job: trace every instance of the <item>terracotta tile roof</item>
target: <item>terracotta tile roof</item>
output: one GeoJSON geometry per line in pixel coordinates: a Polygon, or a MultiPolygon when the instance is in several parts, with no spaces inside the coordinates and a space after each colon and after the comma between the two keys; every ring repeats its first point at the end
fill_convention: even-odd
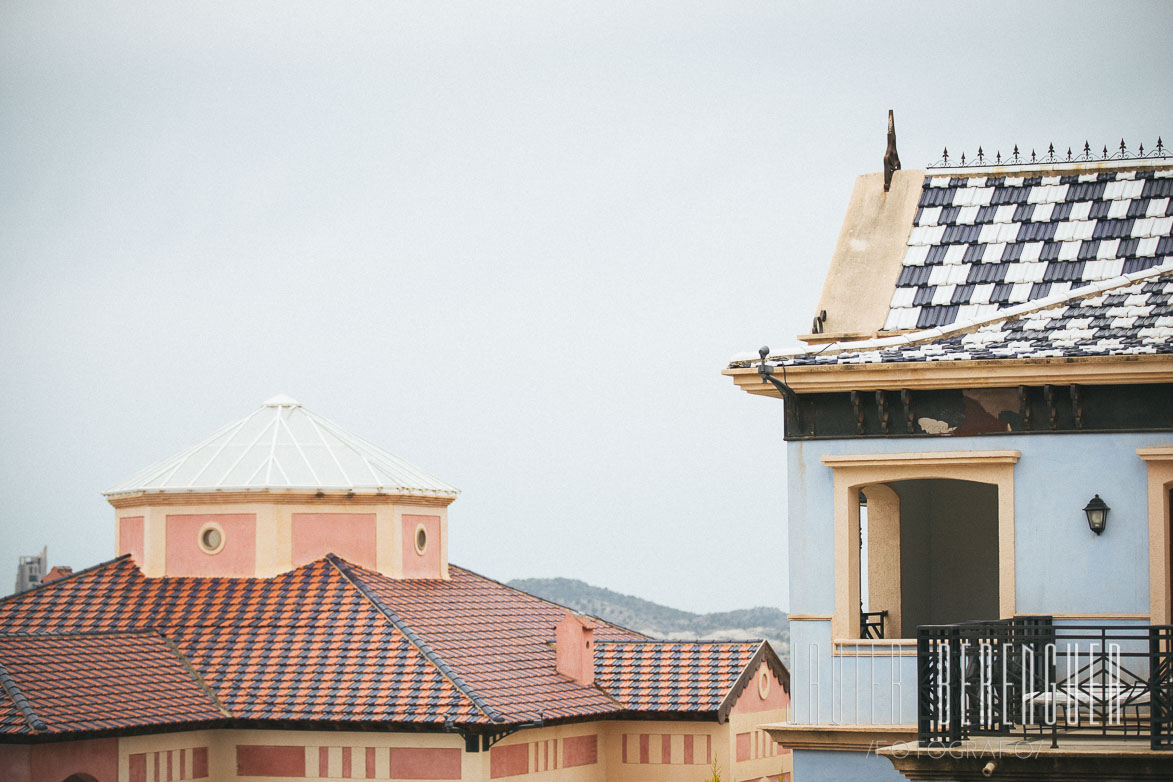
{"type": "Polygon", "coordinates": [[[423,656],[353,585],[332,562],[323,559],[271,579],[219,578],[145,578],[129,558],[123,558],[0,603],[0,630],[33,632],[120,630],[151,627],[171,638],[235,718],[250,719],[405,722],[491,722],[490,718],[423,656]]]}
{"type": "MultiPolygon", "coordinates": [[[[619,711],[614,701],[594,688],[584,687],[558,674],[555,669],[554,626],[566,613],[568,609],[459,568],[450,567],[450,581],[396,580],[352,566],[352,572],[384,602],[394,606],[401,619],[427,638],[432,648],[462,674],[463,679],[497,709],[520,722],[539,718],[539,713],[548,719],[619,711]]],[[[644,639],[642,635],[600,621],[595,628],[596,639],[644,639]]]]}
{"type": "MultiPolygon", "coordinates": [[[[655,668],[640,654],[629,658],[636,667],[627,673],[623,656],[600,659],[622,696],[577,683],[555,672],[554,625],[567,613],[565,608],[454,566],[449,580],[396,580],[349,564],[332,555],[273,578],[145,578],[127,556],[0,601],[0,634],[113,633],[102,638],[165,638],[234,719],[391,724],[452,724],[472,728],[547,719],[605,716],[645,707],[625,689],[638,678],[651,688],[658,671],[665,677],[657,689],[666,693],[680,686],[698,695],[646,701],[650,706],[683,712],[706,712],[736,677],[731,671],[744,656],[739,645],[704,643],[667,645],[689,662],[655,668]]],[[[602,644],[644,641],[643,635],[601,622],[594,635],[602,644]]],[[[12,699],[0,699],[0,732],[16,732],[26,721],[12,699]]],[[[10,648],[0,645],[0,665],[9,665],[10,648]]],[[[100,729],[78,720],[75,731],[100,729]]],[[[43,680],[30,680],[35,689],[45,686],[43,680]]]]}
{"type": "Polygon", "coordinates": [[[7,704],[0,714],[0,730],[6,733],[57,733],[207,722],[226,716],[202,682],[191,672],[178,652],[163,637],[151,632],[106,634],[0,635],[0,657],[6,677],[7,704]]]}
{"type": "Polygon", "coordinates": [[[762,642],[710,642],[645,641],[641,642],[603,642],[596,645],[596,683],[612,695],[625,710],[657,712],[716,712],[762,646],[762,642]]]}

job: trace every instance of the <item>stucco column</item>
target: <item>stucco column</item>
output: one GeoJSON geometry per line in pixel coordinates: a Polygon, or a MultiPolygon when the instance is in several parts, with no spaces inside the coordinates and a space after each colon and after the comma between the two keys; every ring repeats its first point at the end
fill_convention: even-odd
{"type": "Polygon", "coordinates": [[[868,573],[869,611],[888,610],[885,632],[887,638],[902,638],[901,607],[901,543],[900,504],[898,495],[889,487],[881,484],[871,484],[862,489],[867,501],[868,535],[868,573]]]}

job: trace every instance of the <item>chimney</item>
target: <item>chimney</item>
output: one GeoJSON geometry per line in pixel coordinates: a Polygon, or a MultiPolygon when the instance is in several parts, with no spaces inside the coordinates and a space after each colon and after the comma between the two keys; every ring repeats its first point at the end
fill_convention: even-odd
{"type": "Polygon", "coordinates": [[[594,622],[579,614],[568,613],[555,627],[556,653],[556,668],[557,672],[583,685],[592,685],[594,678],[594,622]]]}
{"type": "Polygon", "coordinates": [[[72,567],[68,566],[54,566],[50,571],[43,576],[41,580],[41,584],[46,584],[69,575],[73,573],[72,567]]]}

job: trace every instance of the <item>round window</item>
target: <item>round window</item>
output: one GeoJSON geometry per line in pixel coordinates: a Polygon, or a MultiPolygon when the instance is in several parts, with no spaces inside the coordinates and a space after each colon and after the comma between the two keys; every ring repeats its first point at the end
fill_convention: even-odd
{"type": "Polygon", "coordinates": [[[767,698],[769,694],[771,685],[771,680],[768,669],[764,668],[759,673],[757,685],[759,695],[763,700],[767,698]]]}
{"type": "Polygon", "coordinates": [[[414,540],[415,547],[417,554],[421,555],[425,552],[427,545],[427,532],[423,524],[419,524],[416,530],[414,540]]]}
{"type": "Polygon", "coordinates": [[[204,525],[200,530],[198,534],[198,542],[201,549],[208,554],[215,554],[222,550],[225,541],[223,529],[217,524],[213,522],[204,525]]]}

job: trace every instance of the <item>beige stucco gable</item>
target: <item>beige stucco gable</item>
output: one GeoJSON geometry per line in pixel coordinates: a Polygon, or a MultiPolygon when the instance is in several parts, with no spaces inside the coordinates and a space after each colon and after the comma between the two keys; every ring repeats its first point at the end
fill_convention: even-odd
{"type": "Polygon", "coordinates": [[[884,326],[894,288],[899,277],[909,235],[920,198],[925,172],[921,170],[899,170],[894,173],[890,191],[884,192],[882,172],[861,175],[857,178],[825,281],[817,312],[827,312],[822,334],[799,337],[810,341],[827,341],[848,336],[872,336],[884,326]]]}

